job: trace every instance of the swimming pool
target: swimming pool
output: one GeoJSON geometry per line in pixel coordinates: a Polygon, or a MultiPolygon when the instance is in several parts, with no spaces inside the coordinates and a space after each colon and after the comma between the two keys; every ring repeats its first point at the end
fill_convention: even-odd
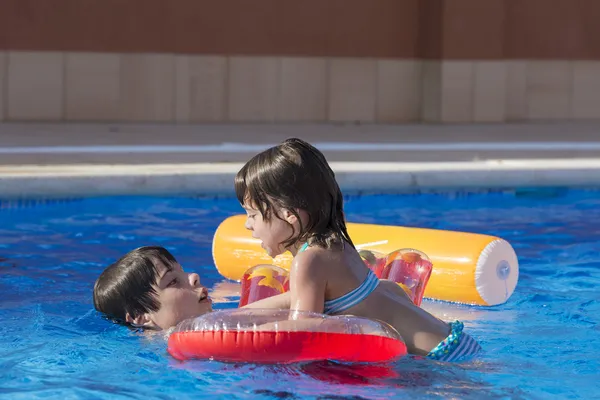
{"type": "Polygon", "coordinates": [[[165,398],[287,399],[303,398],[328,399],[451,398],[589,398],[598,393],[597,372],[600,366],[597,355],[600,336],[600,191],[550,189],[478,193],[440,193],[349,197],[346,204],[349,221],[461,230],[498,235],[510,241],[520,258],[520,281],[514,294],[504,306],[485,308],[424,301],[423,306],[446,319],[460,318],[487,351],[474,362],[446,365],[406,358],[391,366],[356,367],[324,363],[289,366],[234,365],[199,361],[180,363],[167,356],[164,341],[149,341],[101,319],[93,310],[91,295],[93,283],[104,267],[128,250],[141,245],[160,244],[170,249],[187,270],[195,270],[217,298],[216,308],[236,307],[235,285],[223,281],[213,266],[210,251],[213,231],[225,217],[242,212],[234,198],[117,197],[38,202],[0,203],[0,398],[165,398]]]}

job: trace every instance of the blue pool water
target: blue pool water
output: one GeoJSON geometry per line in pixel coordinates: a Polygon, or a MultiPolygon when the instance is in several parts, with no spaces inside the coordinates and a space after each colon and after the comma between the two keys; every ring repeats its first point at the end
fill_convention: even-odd
{"type": "Polygon", "coordinates": [[[279,399],[499,398],[528,399],[563,398],[591,398],[600,394],[598,381],[600,337],[600,191],[543,190],[539,191],[511,191],[481,194],[455,193],[349,197],[346,204],[349,221],[449,229],[498,235],[512,243],[520,259],[521,273],[516,292],[504,306],[486,308],[425,301],[424,307],[445,318],[460,318],[487,351],[478,359],[462,364],[443,364],[407,358],[387,367],[372,368],[322,363],[287,366],[238,365],[198,361],[179,363],[169,357],[161,340],[149,340],[100,318],[93,310],[91,294],[94,281],[105,266],[126,252],[140,245],[161,244],[171,250],[187,270],[197,270],[217,300],[216,308],[236,307],[236,285],[223,281],[212,264],[210,249],[213,232],[223,218],[242,211],[234,199],[119,197],[47,202],[0,203],[0,398],[113,398],[166,399],[170,398],[279,399]]]}

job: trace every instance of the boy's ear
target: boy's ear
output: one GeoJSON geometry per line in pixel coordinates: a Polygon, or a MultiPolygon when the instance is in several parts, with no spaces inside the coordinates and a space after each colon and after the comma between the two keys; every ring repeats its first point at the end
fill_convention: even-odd
{"type": "Polygon", "coordinates": [[[134,318],[127,312],[125,319],[127,323],[136,328],[140,328],[151,329],[156,328],[156,326],[150,317],[148,313],[143,314],[134,318]]]}

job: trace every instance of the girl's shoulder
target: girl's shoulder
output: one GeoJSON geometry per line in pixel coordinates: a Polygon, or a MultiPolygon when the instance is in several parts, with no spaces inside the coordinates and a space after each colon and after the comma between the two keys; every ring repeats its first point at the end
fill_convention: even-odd
{"type": "Polygon", "coordinates": [[[304,251],[298,253],[294,258],[292,262],[292,272],[297,276],[298,274],[302,275],[306,274],[313,277],[319,277],[322,279],[327,279],[327,277],[338,269],[338,266],[343,264],[343,252],[318,246],[312,246],[314,247],[309,247],[304,251]]]}
{"type": "Polygon", "coordinates": [[[318,246],[308,246],[303,249],[297,253],[292,262],[292,266],[297,266],[312,265],[315,263],[326,261],[328,259],[332,258],[332,251],[333,250],[318,246]]]}

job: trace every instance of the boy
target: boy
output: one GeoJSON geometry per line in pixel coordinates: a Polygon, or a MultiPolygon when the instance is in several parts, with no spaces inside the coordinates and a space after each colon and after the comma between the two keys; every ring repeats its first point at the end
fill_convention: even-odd
{"type": "MultiPolygon", "coordinates": [[[[93,297],[95,309],[117,323],[135,328],[159,330],[167,329],[186,319],[196,317],[212,311],[212,303],[206,287],[201,284],[198,274],[185,272],[172,254],[161,246],[144,246],[131,251],[104,270],[94,285],[93,297]]],[[[290,308],[289,295],[281,295],[252,303],[246,308],[290,308]]]]}

